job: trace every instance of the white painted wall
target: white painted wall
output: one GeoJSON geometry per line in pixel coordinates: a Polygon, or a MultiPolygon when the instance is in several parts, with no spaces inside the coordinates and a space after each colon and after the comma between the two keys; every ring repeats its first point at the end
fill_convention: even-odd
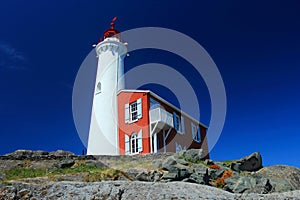
{"type": "Polygon", "coordinates": [[[125,87],[124,79],[121,79],[124,73],[124,58],[127,52],[127,47],[116,38],[107,38],[97,45],[96,49],[98,60],[98,64],[93,103],[90,126],[88,142],[87,153],[89,155],[119,155],[118,140],[118,122],[117,99],[117,92],[125,87]],[[101,82],[101,92],[97,88],[98,82],[101,82]]]}

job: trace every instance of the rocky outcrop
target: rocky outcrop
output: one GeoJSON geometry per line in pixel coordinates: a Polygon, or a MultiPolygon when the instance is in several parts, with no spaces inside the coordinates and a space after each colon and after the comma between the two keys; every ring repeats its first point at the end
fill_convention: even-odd
{"type": "Polygon", "coordinates": [[[178,154],[179,157],[183,157],[186,160],[194,163],[199,161],[204,160],[204,159],[206,155],[204,155],[204,151],[201,149],[191,149],[187,151],[182,151],[179,153],[178,154]]]}
{"type": "Polygon", "coordinates": [[[75,163],[76,162],[72,159],[63,159],[65,160],[61,160],[54,164],[53,167],[56,167],[61,169],[68,168],[72,167],[75,163]]]}
{"type": "Polygon", "coordinates": [[[278,192],[289,191],[296,190],[300,190],[300,169],[294,167],[282,165],[277,165],[273,166],[265,167],[258,171],[257,174],[266,178],[270,180],[270,184],[273,186],[273,191],[278,192]]]}
{"type": "Polygon", "coordinates": [[[225,183],[224,190],[226,190],[235,193],[254,193],[265,194],[269,193],[272,189],[272,185],[270,183],[269,179],[258,176],[235,176],[225,179],[225,183]]]}
{"type": "Polygon", "coordinates": [[[0,156],[0,160],[28,160],[32,161],[49,160],[58,160],[68,158],[76,158],[86,160],[94,160],[97,159],[93,156],[78,156],[71,152],[67,151],[59,150],[51,152],[47,152],[40,150],[35,151],[29,150],[15,150],[17,151],[11,153],[0,156]]]}
{"type": "MultiPolygon", "coordinates": [[[[275,166],[262,168],[262,161],[261,156],[258,152],[241,159],[235,161],[217,162],[210,160],[205,160],[202,154],[202,150],[193,149],[177,153],[125,156],[77,156],[70,152],[58,151],[52,152],[20,150],[0,157],[0,197],[7,199],[10,195],[16,199],[45,198],[39,192],[41,187],[43,192],[47,191],[46,197],[50,199],[57,199],[61,198],[65,199],[73,197],[63,191],[59,191],[47,183],[50,181],[72,181],[70,182],[51,182],[54,186],[67,188],[67,192],[79,194],[88,189],[94,190],[93,187],[103,187],[91,193],[91,197],[100,198],[122,199],[134,197],[130,187],[150,187],[146,192],[142,191],[135,194],[140,195],[145,195],[159,188],[159,195],[162,195],[161,190],[170,190],[173,196],[167,193],[164,199],[184,197],[186,195],[191,199],[203,197],[199,194],[189,196],[182,191],[183,196],[175,190],[181,190],[174,185],[179,184],[183,189],[188,191],[192,188],[198,187],[202,190],[218,191],[221,195],[228,195],[228,198],[235,198],[246,195],[258,195],[252,198],[266,197],[261,195],[277,192],[300,190],[300,169],[286,166],[275,166]],[[24,168],[30,176],[20,178],[18,176],[19,170],[24,168]],[[85,183],[90,181],[94,182],[99,181],[103,181],[100,183],[85,183]],[[40,177],[32,176],[37,172],[40,177]],[[5,184],[12,184],[12,187],[5,186],[5,184]],[[108,191],[104,188],[115,188],[108,191]],[[19,178],[12,179],[12,175],[19,178]],[[32,169],[41,169],[36,172],[32,169]],[[105,170],[107,174],[101,173],[105,170]],[[115,182],[119,186],[114,185],[115,182]],[[12,170],[11,175],[9,170],[12,170]]],[[[217,199],[220,197],[208,196],[204,193],[203,198],[213,199],[217,199]]]]}
{"type": "Polygon", "coordinates": [[[237,199],[251,200],[256,199],[263,199],[267,200],[270,199],[283,200],[287,199],[291,200],[295,200],[299,199],[300,191],[295,191],[283,193],[265,194],[234,194],[215,188],[203,185],[182,182],[160,183],[151,183],[134,181],[129,183],[125,181],[106,181],[104,182],[87,183],[79,182],[49,182],[42,184],[34,184],[14,183],[10,186],[7,186],[0,188],[0,200],[15,199],[28,199],[32,200],[39,199],[53,199],[57,200],[70,199],[85,199],[89,200],[94,199],[117,199],[121,200],[140,199],[153,199],[157,200],[172,199],[219,199],[221,200],[226,199],[230,200],[237,199]]]}
{"type": "Polygon", "coordinates": [[[259,152],[256,152],[248,156],[236,161],[231,163],[231,169],[235,171],[256,171],[262,168],[262,158],[259,152]]]}

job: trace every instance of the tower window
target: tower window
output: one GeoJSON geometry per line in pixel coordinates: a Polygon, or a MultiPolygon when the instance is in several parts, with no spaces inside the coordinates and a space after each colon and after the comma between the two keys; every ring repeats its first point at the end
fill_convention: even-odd
{"type": "Polygon", "coordinates": [[[96,94],[101,93],[101,82],[98,82],[97,86],[96,87],[96,94]]]}

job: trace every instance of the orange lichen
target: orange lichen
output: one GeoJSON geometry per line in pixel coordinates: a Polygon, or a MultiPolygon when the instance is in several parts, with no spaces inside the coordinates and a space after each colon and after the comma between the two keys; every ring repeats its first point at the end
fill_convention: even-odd
{"type": "Polygon", "coordinates": [[[231,170],[225,170],[222,175],[222,177],[216,179],[215,181],[215,185],[218,187],[219,187],[223,188],[225,185],[225,179],[231,177],[233,174],[231,170]]]}
{"type": "Polygon", "coordinates": [[[224,179],[227,178],[231,177],[233,174],[234,173],[230,170],[225,170],[222,176],[224,179]]]}
{"type": "Polygon", "coordinates": [[[219,166],[215,164],[211,165],[210,164],[209,168],[214,169],[220,170],[221,169],[220,166],[219,166]]]}

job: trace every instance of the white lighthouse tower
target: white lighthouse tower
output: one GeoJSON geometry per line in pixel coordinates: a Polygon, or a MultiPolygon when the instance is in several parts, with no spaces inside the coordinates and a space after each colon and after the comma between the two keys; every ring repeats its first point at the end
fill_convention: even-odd
{"type": "Polygon", "coordinates": [[[127,53],[127,48],[121,41],[120,32],[113,27],[116,17],[112,20],[110,29],[105,30],[103,39],[95,46],[98,59],[97,72],[94,92],[93,97],[93,102],[90,125],[87,152],[88,155],[119,155],[118,140],[118,131],[117,92],[122,89],[124,89],[124,79],[122,78],[124,73],[124,58],[127,53]]]}

